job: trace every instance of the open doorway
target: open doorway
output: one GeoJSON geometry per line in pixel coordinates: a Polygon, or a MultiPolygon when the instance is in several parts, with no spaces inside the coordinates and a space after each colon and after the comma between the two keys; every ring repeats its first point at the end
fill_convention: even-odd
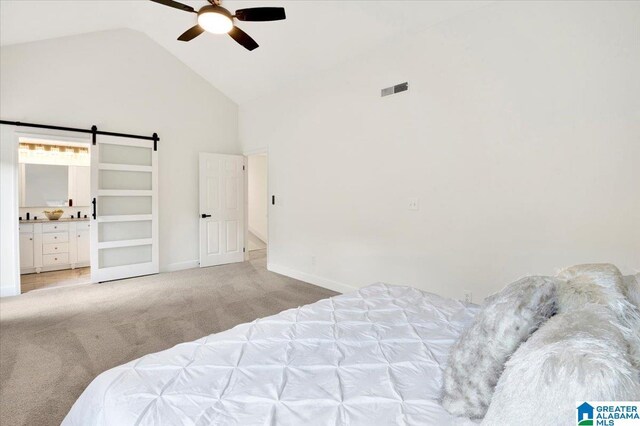
{"type": "MultiPolygon", "coordinates": [[[[0,186],[0,229],[2,235],[0,249],[0,296],[13,296],[29,291],[61,286],[96,283],[159,273],[158,221],[158,134],[149,136],[100,131],[94,126],[89,130],[40,124],[2,121],[0,128],[0,155],[2,159],[0,186]],[[47,129],[29,133],[13,129],[20,126],[47,129]]],[[[238,238],[237,251],[242,254],[244,238],[238,238]]],[[[240,191],[236,203],[243,206],[244,191],[240,191]]],[[[245,228],[239,223],[235,223],[239,236],[245,228]]],[[[240,175],[242,175],[243,156],[238,156],[241,160],[240,175]]]]}
{"type": "Polygon", "coordinates": [[[268,158],[266,152],[247,156],[248,171],[247,175],[248,201],[248,207],[247,211],[248,219],[248,231],[247,236],[248,250],[251,252],[260,250],[266,253],[268,245],[268,170],[268,158]]]}
{"type": "Polygon", "coordinates": [[[90,144],[82,142],[19,136],[17,177],[18,183],[19,235],[20,293],[49,288],[90,283],[89,220],[91,202],[90,195],[90,144]]]}

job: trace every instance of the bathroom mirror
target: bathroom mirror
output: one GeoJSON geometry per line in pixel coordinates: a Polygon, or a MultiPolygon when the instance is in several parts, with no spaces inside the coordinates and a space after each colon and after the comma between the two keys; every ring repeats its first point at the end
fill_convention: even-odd
{"type": "Polygon", "coordinates": [[[43,164],[20,164],[20,207],[61,207],[68,206],[71,199],[74,207],[85,207],[90,205],[90,190],[89,186],[90,168],[85,166],[74,166],[43,164]]]}

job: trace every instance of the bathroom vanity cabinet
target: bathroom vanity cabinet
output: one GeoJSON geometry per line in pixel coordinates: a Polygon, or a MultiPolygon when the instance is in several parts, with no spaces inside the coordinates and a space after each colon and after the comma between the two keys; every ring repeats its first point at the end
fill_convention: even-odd
{"type": "Polygon", "coordinates": [[[90,220],[75,219],[66,221],[22,221],[19,225],[20,260],[21,274],[56,270],[71,269],[90,265],[89,234],[90,220]]]}

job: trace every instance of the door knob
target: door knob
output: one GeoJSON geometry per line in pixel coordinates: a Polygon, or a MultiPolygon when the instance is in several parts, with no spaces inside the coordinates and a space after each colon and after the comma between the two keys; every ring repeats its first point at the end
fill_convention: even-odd
{"type": "Polygon", "coordinates": [[[207,214],[206,214],[202,214],[201,217],[203,218],[207,218],[212,216],[207,214]]]}

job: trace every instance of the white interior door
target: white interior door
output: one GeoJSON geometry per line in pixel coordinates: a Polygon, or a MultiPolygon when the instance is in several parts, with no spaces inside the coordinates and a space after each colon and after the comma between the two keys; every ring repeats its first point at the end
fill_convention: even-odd
{"type": "Polygon", "coordinates": [[[228,155],[205,153],[200,153],[199,158],[200,249],[200,267],[211,266],[244,261],[244,242],[244,157],[237,155],[228,155]]]}
{"type": "Polygon", "coordinates": [[[157,273],[159,272],[158,221],[158,153],[154,149],[153,141],[98,135],[96,139],[97,144],[91,147],[91,189],[93,205],[93,212],[91,222],[91,272],[92,282],[99,282],[157,273]]]}

